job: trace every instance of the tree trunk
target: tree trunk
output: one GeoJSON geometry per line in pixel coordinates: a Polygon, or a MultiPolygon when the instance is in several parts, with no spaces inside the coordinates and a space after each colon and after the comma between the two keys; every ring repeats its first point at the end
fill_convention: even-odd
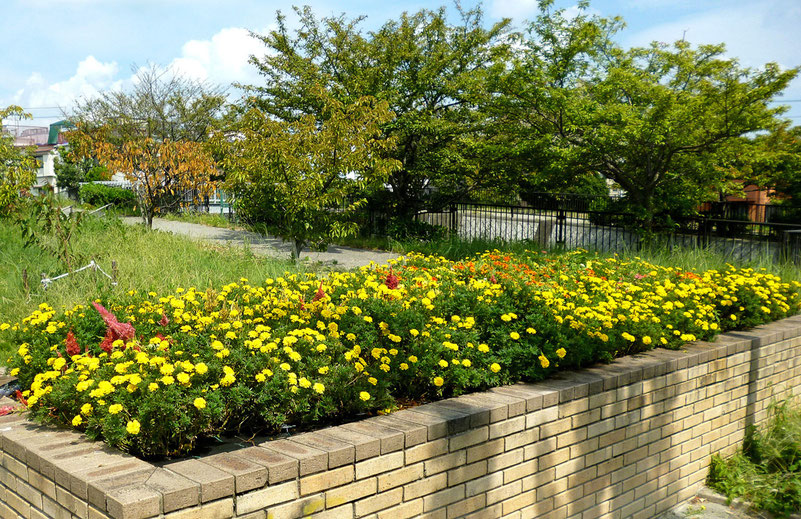
{"type": "Polygon", "coordinates": [[[292,252],[292,259],[299,263],[300,260],[300,256],[304,243],[302,240],[296,240],[298,239],[294,240],[294,246],[292,252]]]}

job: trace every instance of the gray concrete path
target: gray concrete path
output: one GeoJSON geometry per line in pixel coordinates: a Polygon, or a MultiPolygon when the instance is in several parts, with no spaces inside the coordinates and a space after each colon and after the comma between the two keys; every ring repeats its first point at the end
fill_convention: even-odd
{"type": "MultiPolygon", "coordinates": [[[[764,512],[760,513],[737,501],[726,505],[726,498],[722,495],[707,487],[703,487],[696,496],[684,503],[678,505],[657,519],[773,519],[772,515],[764,512]]],[[[789,519],[801,519],[801,514],[791,514],[789,519]]]]}
{"type": "MultiPolygon", "coordinates": [[[[236,230],[214,227],[198,224],[154,218],[153,223],[153,229],[187,236],[193,239],[219,244],[237,246],[247,246],[255,255],[289,259],[291,255],[291,244],[278,238],[264,236],[244,230],[236,230]]],[[[368,265],[371,261],[381,264],[398,257],[398,254],[367,250],[332,245],[324,252],[318,252],[305,249],[301,255],[301,261],[317,262],[343,269],[350,269],[368,265]]],[[[141,218],[135,217],[122,217],[123,222],[130,225],[142,224],[141,218]]]]}

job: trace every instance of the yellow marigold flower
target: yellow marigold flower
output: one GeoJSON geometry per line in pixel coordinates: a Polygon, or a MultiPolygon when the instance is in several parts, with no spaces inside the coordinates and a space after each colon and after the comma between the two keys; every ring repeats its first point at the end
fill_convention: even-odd
{"type": "Polygon", "coordinates": [[[324,375],[328,373],[329,369],[329,367],[328,366],[324,366],[320,368],[319,367],[318,372],[319,374],[324,375]]]}
{"type": "Polygon", "coordinates": [[[72,425],[76,427],[82,424],[83,422],[83,417],[80,415],[76,415],[72,420],[72,425]]]}
{"type": "Polygon", "coordinates": [[[631,342],[635,342],[636,338],[632,335],[627,332],[623,332],[621,335],[624,339],[631,342]]]}
{"type": "Polygon", "coordinates": [[[140,431],[140,424],[138,420],[133,420],[126,423],[126,430],[129,434],[133,435],[137,435],[140,431]]]}
{"type": "Polygon", "coordinates": [[[643,344],[648,345],[652,344],[652,340],[649,336],[645,335],[647,336],[643,336],[642,340],[643,344]]]}
{"type": "Polygon", "coordinates": [[[485,353],[489,352],[489,348],[487,344],[479,344],[478,346],[478,350],[483,353],[485,353]]]}
{"type": "Polygon", "coordinates": [[[362,401],[366,401],[370,400],[371,396],[368,392],[364,391],[362,391],[361,393],[360,391],[359,397],[362,401]]]}
{"type": "Polygon", "coordinates": [[[313,390],[319,394],[323,394],[325,390],[325,386],[321,383],[317,382],[319,383],[314,383],[313,387],[313,390]]]}
{"type": "Polygon", "coordinates": [[[81,410],[81,414],[86,415],[88,415],[87,416],[91,414],[93,410],[93,406],[89,403],[86,403],[82,405],[81,410]]]}
{"type": "Polygon", "coordinates": [[[495,373],[499,372],[501,370],[501,366],[497,363],[492,363],[490,366],[490,370],[495,373]]]}
{"type": "Polygon", "coordinates": [[[448,362],[442,359],[438,362],[438,363],[440,367],[445,368],[447,368],[449,364],[448,362]]]}
{"type": "Polygon", "coordinates": [[[409,331],[411,335],[415,337],[419,335],[421,333],[416,329],[410,329],[409,331]]]}
{"type": "Polygon", "coordinates": [[[310,381],[305,377],[301,377],[298,382],[301,387],[304,388],[308,388],[312,385],[310,381]]]}
{"type": "Polygon", "coordinates": [[[528,327],[526,330],[527,333],[531,334],[535,334],[538,332],[532,327],[528,327]]]}
{"type": "Polygon", "coordinates": [[[160,373],[163,375],[170,375],[174,372],[174,368],[173,365],[169,364],[165,364],[160,367],[160,373]]]}
{"type": "Polygon", "coordinates": [[[170,385],[174,383],[174,379],[171,375],[168,375],[164,376],[160,379],[163,385],[170,385]]]}
{"type": "Polygon", "coordinates": [[[549,360],[543,355],[538,356],[540,363],[543,368],[548,368],[550,363],[549,364],[549,360]]]}
{"type": "Polygon", "coordinates": [[[518,340],[520,337],[519,333],[514,331],[509,334],[512,339],[514,340],[518,340]]]}
{"type": "Polygon", "coordinates": [[[566,351],[564,348],[560,348],[556,350],[556,355],[561,359],[565,357],[566,355],[566,351]]]}
{"type": "Polygon", "coordinates": [[[181,384],[185,384],[189,383],[190,379],[190,375],[186,372],[182,372],[177,375],[177,379],[181,384]]]}
{"type": "Polygon", "coordinates": [[[195,372],[200,375],[201,375],[205,374],[208,370],[208,368],[206,364],[201,362],[195,365],[195,372]]]}
{"type": "Polygon", "coordinates": [[[377,384],[377,379],[373,377],[369,377],[368,380],[368,381],[370,384],[375,385],[377,384]]]}
{"type": "Polygon", "coordinates": [[[400,363],[402,364],[399,364],[399,369],[404,371],[408,369],[409,368],[408,364],[404,363],[400,363]]]}
{"type": "Polygon", "coordinates": [[[438,387],[441,387],[444,383],[444,379],[441,377],[435,377],[433,380],[434,385],[438,387]]]}
{"type": "Polygon", "coordinates": [[[469,368],[472,364],[470,360],[468,359],[463,359],[461,362],[462,365],[469,368]]]}
{"type": "Polygon", "coordinates": [[[412,355],[408,357],[409,362],[414,363],[415,363],[419,360],[418,359],[415,355],[412,355]]]}
{"type": "Polygon", "coordinates": [[[205,408],[206,406],[206,401],[203,397],[199,397],[195,399],[194,398],[193,404],[197,409],[201,410],[205,408]]]}

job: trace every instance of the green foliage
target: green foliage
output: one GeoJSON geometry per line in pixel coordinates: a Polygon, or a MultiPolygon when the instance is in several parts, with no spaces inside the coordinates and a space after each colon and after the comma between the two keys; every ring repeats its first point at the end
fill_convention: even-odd
{"type": "MultiPolygon", "coordinates": [[[[22,205],[20,193],[28,190],[35,183],[37,165],[36,161],[27,149],[15,147],[13,137],[0,131],[0,216],[11,214],[22,205]]],[[[12,105],[0,110],[0,127],[4,118],[17,117],[23,119],[31,119],[30,114],[25,113],[21,107],[12,105]]]]}
{"type": "Polygon", "coordinates": [[[798,73],[798,69],[783,70],[775,63],[767,63],[761,71],[743,68],[735,60],[723,58],[723,45],[702,45],[694,47],[682,40],[671,46],[655,42],[645,48],[622,49],[612,39],[623,21],[587,15],[586,3],[575,17],[568,17],[563,10],[551,11],[551,2],[542,2],[543,13],[531,24],[521,42],[522,50],[515,63],[498,82],[505,95],[497,97],[497,121],[512,132],[510,154],[529,154],[537,158],[545,174],[552,170],[562,176],[596,171],[625,189],[632,208],[648,229],[656,214],[689,211],[717,191],[727,180],[724,169],[714,167],[715,153],[726,143],[746,133],[771,128],[786,107],[773,107],[769,105],[798,73]]]}
{"type": "Polygon", "coordinates": [[[109,204],[113,204],[118,208],[133,208],[136,204],[137,199],[135,194],[132,190],[119,187],[105,185],[101,184],[88,183],[81,186],[79,190],[80,201],[99,207],[109,204]]]}
{"type": "Polygon", "coordinates": [[[74,212],[64,213],[51,192],[47,192],[41,195],[31,198],[25,210],[16,214],[15,218],[20,228],[25,247],[35,246],[59,259],[64,269],[71,270],[77,267],[77,263],[83,260],[80,254],[76,253],[73,246],[73,239],[78,232],[83,220],[83,212],[74,212]]]}
{"type": "Polygon", "coordinates": [[[77,158],[70,152],[68,148],[60,148],[58,157],[56,157],[54,167],[57,179],[57,186],[62,189],[65,189],[73,196],[77,195],[80,183],[101,180],[108,180],[110,176],[108,170],[99,164],[96,159],[91,157],[81,158],[77,158]]]}
{"type": "Polygon", "coordinates": [[[366,95],[386,102],[396,118],[383,126],[384,136],[394,141],[387,154],[402,165],[387,180],[393,194],[387,207],[393,214],[407,218],[419,209],[428,185],[436,185],[443,194],[462,197],[471,188],[498,185],[498,179],[490,176],[479,143],[486,128],[482,107],[490,96],[488,77],[505,66],[509,48],[504,38],[509,19],[486,27],[480,7],[466,12],[457,6],[459,23],[452,24],[444,8],[402,14],[397,20],[387,21],[378,29],[365,34],[360,27],[362,18],[348,19],[342,16],[317,19],[310,8],[298,9],[299,27],[293,32],[287,28],[284,17],[279,14],[276,31],[258,37],[265,43],[267,53],[252,60],[265,78],[265,85],[246,87],[264,112],[284,121],[291,121],[308,114],[322,121],[323,106],[314,91],[321,86],[342,103],[351,103],[366,95]]]}
{"type": "Polygon", "coordinates": [[[380,126],[393,118],[386,102],[366,97],[349,104],[340,103],[323,90],[317,89],[316,98],[324,107],[321,113],[322,123],[310,115],[291,122],[277,121],[255,106],[244,115],[234,130],[242,137],[233,140],[222,134],[216,144],[224,151],[223,167],[226,171],[228,187],[237,195],[237,214],[245,221],[264,226],[269,233],[294,242],[293,257],[297,259],[304,244],[320,249],[331,240],[356,233],[359,226],[349,218],[365,203],[364,194],[366,189],[381,183],[398,167],[398,161],[382,158],[394,141],[381,138],[380,126]]]}
{"type": "Polygon", "coordinates": [[[758,510],[764,510],[784,518],[791,514],[801,512],[801,407],[796,399],[791,397],[779,402],[772,402],[769,408],[769,416],[764,426],[751,430],[742,449],[729,459],[724,459],[718,455],[713,456],[710,468],[709,482],[712,487],[726,495],[729,500],[737,498],[744,499],[758,510]]]}

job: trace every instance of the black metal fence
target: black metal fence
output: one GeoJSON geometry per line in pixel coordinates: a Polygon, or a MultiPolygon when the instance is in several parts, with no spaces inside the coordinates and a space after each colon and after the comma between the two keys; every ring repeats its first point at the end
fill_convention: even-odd
{"type": "MultiPolygon", "coordinates": [[[[576,197],[571,199],[544,198],[541,205],[502,206],[473,203],[455,203],[443,210],[422,212],[416,215],[417,220],[442,227],[464,239],[480,239],[510,241],[527,241],[538,247],[584,248],[608,252],[637,251],[643,246],[645,233],[638,229],[635,217],[630,213],[606,210],[606,202],[589,197],[582,199],[576,197]]],[[[741,219],[713,218],[698,216],[654,221],[656,232],[648,235],[649,244],[658,246],[708,249],[736,261],[753,261],[764,259],[779,261],[788,260],[801,263],[801,222],[789,223],[758,222],[741,219]]]]}

